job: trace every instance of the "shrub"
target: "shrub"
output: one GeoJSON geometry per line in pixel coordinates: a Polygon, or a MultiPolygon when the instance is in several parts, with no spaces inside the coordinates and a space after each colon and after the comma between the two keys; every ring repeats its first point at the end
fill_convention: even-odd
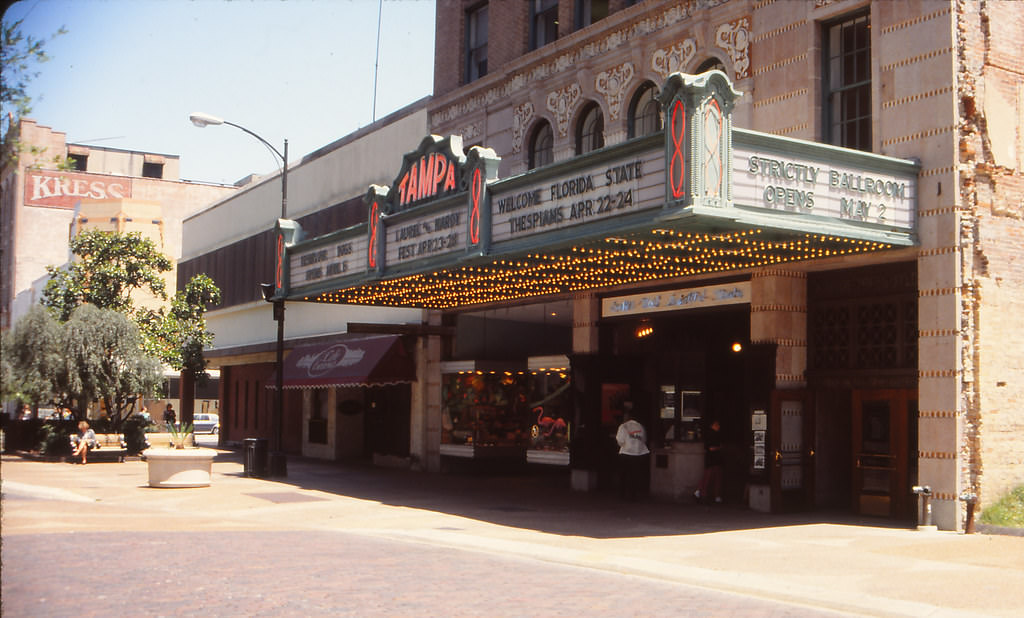
{"type": "Polygon", "coordinates": [[[1013,490],[1008,494],[1004,496],[997,502],[984,509],[980,518],[980,523],[1009,527],[1024,528],[1024,484],[1013,490]]]}
{"type": "Polygon", "coordinates": [[[70,437],[75,431],[75,425],[73,422],[57,421],[43,423],[39,429],[37,434],[38,440],[38,449],[41,454],[48,456],[64,456],[71,454],[70,437]]]}

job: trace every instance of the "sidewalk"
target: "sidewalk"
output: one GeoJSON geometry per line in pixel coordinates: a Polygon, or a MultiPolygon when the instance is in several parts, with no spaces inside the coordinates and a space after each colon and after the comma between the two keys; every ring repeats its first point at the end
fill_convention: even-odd
{"type": "Polygon", "coordinates": [[[3,536],[65,532],[142,531],[339,531],[430,546],[519,557],[528,560],[578,566],[865,615],[1018,615],[1024,604],[1024,541],[1023,537],[926,533],[853,517],[768,515],[730,507],[690,506],[645,502],[625,505],[604,494],[580,494],[569,491],[564,477],[437,475],[289,458],[287,479],[244,478],[240,454],[223,450],[215,461],[211,488],[149,489],[145,462],[79,465],[30,461],[5,455],[2,462],[3,536]]]}

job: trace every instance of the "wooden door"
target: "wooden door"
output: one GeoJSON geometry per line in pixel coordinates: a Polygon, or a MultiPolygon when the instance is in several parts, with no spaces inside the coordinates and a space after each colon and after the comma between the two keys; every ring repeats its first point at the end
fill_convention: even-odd
{"type": "Polygon", "coordinates": [[[916,390],[907,389],[853,390],[851,438],[853,458],[852,488],[854,509],[860,514],[884,517],[911,517],[913,512],[911,467],[917,460],[915,450],[917,402],[916,390]]]}

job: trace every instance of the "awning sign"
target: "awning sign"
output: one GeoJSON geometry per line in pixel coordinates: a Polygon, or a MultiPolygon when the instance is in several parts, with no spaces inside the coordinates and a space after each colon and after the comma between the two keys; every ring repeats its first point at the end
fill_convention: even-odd
{"type": "Polygon", "coordinates": [[[750,303],[750,282],[738,282],[736,283],[663,291],[606,298],[602,300],[602,318],[619,317],[671,311],[703,308],[726,305],[750,303]]]}

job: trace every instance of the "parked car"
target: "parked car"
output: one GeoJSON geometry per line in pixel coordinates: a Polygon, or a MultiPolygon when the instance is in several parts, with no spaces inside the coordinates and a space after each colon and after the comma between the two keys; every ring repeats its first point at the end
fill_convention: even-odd
{"type": "Polygon", "coordinates": [[[197,434],[202,433],[215,434],[219,434],[219,416],[216,414],[196,413],[193,419],[193,432],[197,434]]]}

